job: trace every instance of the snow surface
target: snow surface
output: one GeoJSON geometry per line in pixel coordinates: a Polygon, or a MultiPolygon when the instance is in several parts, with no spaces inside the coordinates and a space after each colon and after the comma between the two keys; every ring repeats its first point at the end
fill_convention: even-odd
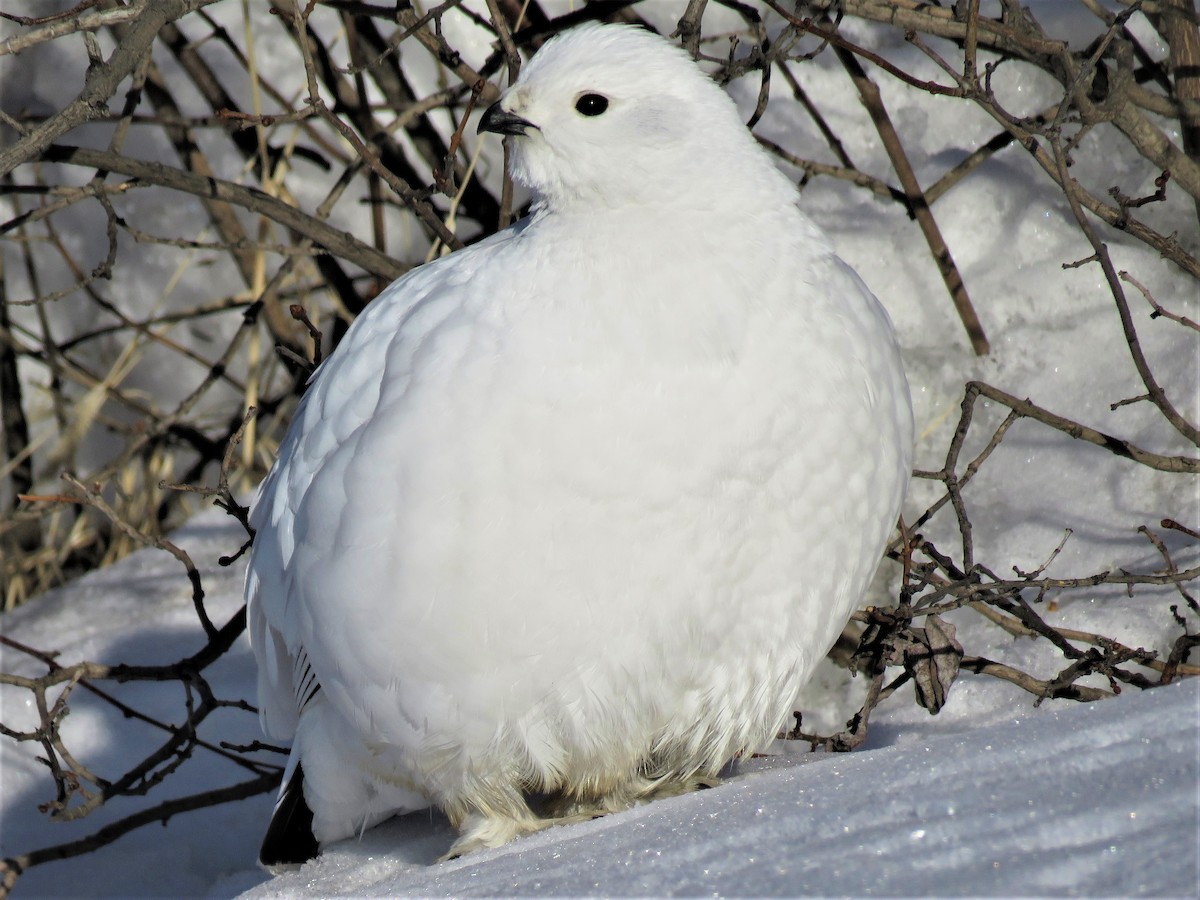
{"type": "MultiPolygon", "coordinates": [[[[750,760],[717,788],[657,802],[583,824],[557,828],[448,863],[434,863],[453,841],[452,827],[438,814],[417,813],[393,820],[356,839],[336,844],[301,870],[270,879],[253,862],[271,802],[267,796],[193,813],[135,831],[95,854],[32,869],[19,881],[18,896],[227,896],[247,889],[250,897],[465,894],[998,895],[1194,895],[1200,885],[1200,680],[1086,705],[1059,700],[1034,711],[1024,699],[995,704],[996,725],[972,726],[985,713],[977,696],[956,687],[950,702],[967,721],[937,733],[935,719],[895,696],[879,709],[866,750],[847,755],[789,753],[750,760]]],[[[4,633],[32,645],[60,649],[65,660],[168,662],[198,646],[189,594],[176,562],[159,551],[144,551],[10,614],[4,633]]],[[[52,825],[36,812],[35,803],[49,799],[49,782],[30,757],[7,742],[0,744],[4,854],[84,835],[130,810],[123,800],[80,823],[52,825]]],[[[65,731],[72,746],[96,769],[111,773],[136,760],[153,739],[78,693],[65,731]]],[[[237,526],[220,514],[205,514],[176,535],[180,545],[202,560],[217,621],[236,609],[236,573],[215,568],[211,561],[237,539],[237,526]]],[[[158,799],[225,785],[238,778],[232,766],[199,751],[184,777],[168,781],[158,799]]],[[[213,685],[221,696],[245,696],[253,680],[249,648],[241,645],[213,668],[213,685]]],[[[145,712],[170,717],[178,711],[177,689],[140,685],[119,694],[145,712]]],[[[208,733],[241,742],[255,737],[254,718],[241,712],[208,733]]],[[[39,670],[7,649],[0,657],[3,670],[32,674],[39,670]]],[[[21,725],[16,691],[3,691],[5,723],[21,725]]]]}
{"type": "Polygon", "coordinates": [[[246,895],[255,898],[319,895],[417,896],[434,894],[773,895],[1191,894],[1196,890],[1200,850],[1196,828],[1200,685],[1195,680],[1140,696],[1055,711],[956,736],[936,737],[911,748],[888,748],[845,756],[813,755],[810,763],[746,773],[710,790],[665,800],[585,824],[551,830],[496,850],[430,866],[452,837],[449,825],[416,813],[396,820],[354,842],[344,842],[299,872],[279,877],[246,895]]]}
{"type": "MultiPolygon", "coordinates": [[[[184,815],[128,834],[96,853],[34,868],[18,882],[17,895],[178,896],[480,893],[645,894],[1199,894],[1200,688],[1196,681],[1085,706],[1054,700],[1034,709],[1030,695],[992,679],[963,675],[940,714],[929,717],[904,688],[877,709],[865,749],[832,759],[788,744],[777,757],[750,762],[724,786],[521,840],[508,847],[430,866],[452,841],[449,826],[434,814],[413,814],[335,847],[301,871],[271,880],[253,864],[272,801],[266,796],[184,815]]],[[[1126,349],[1111,297],[1096,266],[1061,267],[1091,254],[1065,206],[1021,148],[1008,147],[973,173],[933,208],[993,343],[991,357],[972,356],[920,233],[898,206],[831,178],[812,181],[800,201],[884,301],[897,325],[917,406],[919,468],[940,468],[966,381],[975,378],[1158,452],[1184,452],[1187,446],[1146,403],[1109,405],[1144,392],[1126,349]]],[[[1046,574],[1065,578],[1110,569],[1157,570],[1162,558],[1137,530],[1169,516],[1194,527],[1200,522],[1200,484],[1132,464],[1029,421],[1018,422],[967,491],[977,559],[1001,574],[1042,564],[1070,527],[1074,533],[1046,574]]],[[[182,567],[161,551],[144,551],[0,618],[5,635],[70,661],[171,662],[198,649],[201,641],[182,567]]],[[[52,824],[36,809],[54,793],[33,746],[0,739],[0,853],[6,856],[79,838],[142,807],[245,779],[245,772],[203,749],[147,798],[121,799],[79,822],[52,824]]],[[[1164,655],[1178,631],[1167,609],[1179,595],[1166,587],[1077,591],[1047,597],[1040,611],[1051,624],[1104,634],[1164,655]]],[[[965,104],[918,95],[882,78],[880,89],[926,185],[994,133],[995,125],[965,104]]],[[[162,732],[123,717],[77,688],[62,732],[74,753],[101,776],[116,777],[162,740],[162,732]]],[[[1166,391],[1192,421],[1200,420],[1200,371],[1195,332],[1155,318],[1132,290],[1129,297],[1145,351],[1166,391]]],[[[825,54],[795,69],[863,168],[886,177],[890,166],[842,71],[825,54]]],[[[213,619],[223,623],[240,605],[241,568],[221,569],[214,561],[241,544],[236,524],[212,512],[195,519],[176,538],[201,567],[213,619]]],[[[1103,229],[1117,269],[1127,269],[1173,312],[1200,320],[1200,297],[1176,269],[1126,236],[1103,229]]],[[[1051,678],[1063,660],[1043,643],[1008,636],[966,609],[949,616],[968,651],[1051,678]]],[[[1077,177],[1136,196],[1152,192],[1153,173],[1134,157],[1107,153],[1096,130],[1075,152],[1077,177]]],[[[834,728],[857,708],[863,684],[829,668],[800,699],[807,727],[834,728]]],[[[796,106],[774,100],[758,132],[826,160],[819,134],[796,106]]],[[[1177,192],[1137,212],[1153,227],[1198,250],[1194,208],[1177,192]]],[[[178,721],[183,698],[178,684],[103,685],[144,713],[178,721]]],[[[253,699],[253,662],[241,642],[208,672],[220,697],[253,699]]],[[[898,34],[846,24],[861,41],[928,79],[939,76],[898,34]]],[[[230,708],[212,716],[200,730],[206,741],[244,743],[260,737],[254,715],[230,708]]],[[[995,87],[1033,110],[1054,101],[1053,85],[1002,66],[995,87]]],[[[172,269],[169,252],[150,246],[142,284],[113,285],[130,297],[158,295],[153,272],[172,269]]],[[[0,722],[26,728],[35,721],[27,692],[2,687],[0,722]]],[[[1200,563],[1197,544],[1174,531],[1161,534],[1180,568],[1200,563]]],[[[954,549],[954,522],[947,510],[922,530],[945,550],[954,549]]],[[[974,455],[1001,416],[984,405],[963,456],[974,455]]],[[[45,668],[8,648],[0,648],[0,671],[39,675],[45,668]]],[[[639,5],[660,29],[670,31],[683,3],[639,5]]],[[[916,481],[905,509],[910,519],[937,495],[934,484],[916,481]]],[[[1067,4],[1040,4],[1039,19],[1072,30],[1067,4]]],[[[748,116],[758,84],[752,77],[730,85],[748,116]]],[[[886,567],[871,598],[881,600],[896,572],[886,567]]],[[[50,65],[30,82],[49,91],[55,73],[50,65]]],[[[712,34],[727,25],[714,7],[704,20],[712,34]]],[[[240,4],[210,7],[236,24],[240,4]]],[[[178,383],[174,372],[161,372],[146,383],[178,383]]],[[[480,169],[494,184],[496,159],[489,157],[480,169]]],[[[1164,52],[1136,17],[1153,53],[1164,52]]],[[[152,230],[179,231],[167,220],[152,230]]]]}

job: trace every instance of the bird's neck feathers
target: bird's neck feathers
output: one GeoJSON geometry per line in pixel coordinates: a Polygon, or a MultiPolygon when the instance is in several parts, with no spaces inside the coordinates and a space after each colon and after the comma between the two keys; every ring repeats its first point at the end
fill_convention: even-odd
{"type": "Polygon", "coordinates": [[[513,175],[533,191],[534,208],[544,213],[583,214],[606,216],[632,213],[668,218],[673,215],[685,218],[709,214],[735,217],[743,215],[771,219],[782,225],[796,214],[796,186],[759,151],[747,154],[745,146],[720,146],[703,139],[695,141],[689,154],[665,160],[644,157],[635,171],[613,169],[600,160],[589,176],[588,161],[583,159],[567,178],[556,177],[554,172],[539,172],[532,179],[516,158],[513,175]]]}
{"type": "Polygon", "coordinates": [[[570,234],[581,246],[559,251],[578,260],[593,259],[595,247],[606,246],[617,255],[636,261],[655,257],[666,246],[690,245],[692,254],[733,253],[745,266],[764,265],[771,269],[788,258],[822,258],[833,252],[827,238],[797,206],[795,187],[780,172],[777,179],[730,179],[714,185],[711,175],[665,198],[640,203],[604,198],[598,201],[553,202],[544,196],[537,200],[526,223],[532,227],[527,236],[533,243],[547,240],[557,245],[570,234]]]}

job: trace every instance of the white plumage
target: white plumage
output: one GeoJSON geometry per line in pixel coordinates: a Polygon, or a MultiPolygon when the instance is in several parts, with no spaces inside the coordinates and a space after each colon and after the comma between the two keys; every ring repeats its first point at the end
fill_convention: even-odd
{"type": "Polygon", "coordinates": [[[320,843],[348,837],[395,813],[436,804],[461,830],[453,853],[492,846],[561,818],[619,809],[639,799],[686,789],[769,741],[789,715],[793,698],[859,603],[897,516],[912,460],[912,409],[892,327],[882,307],[795,204],[795,191],[740,122],[733,102],[678,48],[638,28],[589,25],[547,42],[480,126],[512,136],[513,172],[537,197],[531,216],[496,236],[403,276],[370,304],[314,378],[253,505],[254,541],[246,588],[264,728],[274,739],[294,738],[286,791],[262,855],[267,863],[299,861],[317,850],[293,840],[301,789],[320,843]]]}

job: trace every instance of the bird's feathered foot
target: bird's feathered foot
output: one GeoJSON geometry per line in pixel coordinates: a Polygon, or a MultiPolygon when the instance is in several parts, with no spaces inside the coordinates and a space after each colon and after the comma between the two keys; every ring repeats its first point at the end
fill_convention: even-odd
{"type": "Polygon", "coordinates": [[[519,804],[506,804],[503,814],[494,808],[489,815],[475,810],[464,816],[458,824],[460,835],[448,851],[439,861],[451,860],[480,849],[502,846],[515,838],[551,827],[581,823],[630,808],[641,803],[719,786],[720,777],[706,774],[694,774],[685,778],[668,778],[646,779],[635,786],[596,798],[582,798],[563,794],[541,795],[534,802],[535,814],[523,798],[519,804]]]}
{"type": "Polygon", "coordinates": [[[470,799],[462,798],[450,802],[443,807],[459,832],[459,836],[450,849],[439,861],[451,860],[477,850],[500,846],[517,837],[544,829],[554,823],[535,814],[531,809],[524,795],[516,788],[496,782],[480,780],[474,783],[470,799]]]}

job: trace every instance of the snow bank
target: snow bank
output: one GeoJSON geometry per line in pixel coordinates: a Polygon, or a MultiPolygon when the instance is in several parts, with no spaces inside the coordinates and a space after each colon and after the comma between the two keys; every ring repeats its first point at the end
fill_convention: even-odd
{"type": "MultiPolygon", "coordinates": [[[[964,677],[941,716],[930,717],[899,692],[878,709],[866,751],[847,755],[805,754],[794,744],[785,755],[750,760],[720,787],[572,826],[555,828],[501,848],[436,865],[454,837],[440,814],[410,814],[335,846],[301,870],[269,880],[253,863],[272,800],[265,796],[189,814],[132,832],[96,853],[34,868],[19,881],[18,896],[226,896],[248,890],[250,897],[465,894],[817,894],[822,895],[1195,894],[1200,887],[1200,680],[1086,705],[1054,700],[1037,709],[1012,687],[964,677]]],[[[6,616],[4,634],[26,643],[62,650],[62,660],[166,662],[199,648],[189,592],[179,564],[160,551],[146,550],[6,616]]],[[[45,769],[34,760],[31,745],[0,744],[0,852],[6,855],[77,838],[150,802],[229,784],[238,773],[216,756],[199,750],[181,774],[148,800],[121,800],[80,822],[52,825],[35,808],[52,793],[45,769]]],[[[63,729],[69,746],[101,774],[115,776],[147,750],[159,734],[132,725],[80,692],[63,729]]],[[[218,569],[214,560],[239,542],[237,525],[219,513],[202,516],[176,536],[204,572],[213,616],[220,622],[237,606],[239,570],[218,569]]],[[[151,715],[177,720],[181,705],[176,685],[104,686],[151,715]]],[[[210,672],[221,696],[251,696],[253,673],[248,647],[241,643],[210,672]]],[[[235,711],[206,721],[201,738],[247,742],[258,735],[253,715],[235,711]]],[[[4,722],[28,726],[33,710],[22,710],[27,694],[7,687],[0,690],[4,722]]],[[[42,667],[0,647],[0,670],[35,675],[42,667]]]]}
{"type": "Polygon", "coordinates": [[[1198,769],[1200,683],[1193,681],[1103,703],[1069,706],[956,736],[934,738],[903,749],[889,748],[848,755],[813,755],[807,764],[752,760],[744,773],[713,789],[662,801],[585,824],[556,828],[495,850],[429,866],[451,841],[449,824],[415,813],[331,848],[315,862],[249,892],[247,898],[310,896],[537,895],[847,895],[854,896],[1195,894],[1200,856],[1198,769]]]}

